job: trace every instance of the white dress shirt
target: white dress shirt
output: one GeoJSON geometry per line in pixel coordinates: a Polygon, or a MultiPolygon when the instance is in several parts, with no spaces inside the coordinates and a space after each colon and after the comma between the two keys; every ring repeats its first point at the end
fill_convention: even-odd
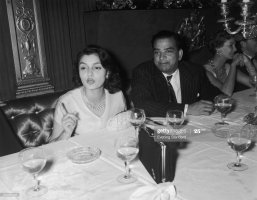
{"type": "Polygon", "coordinates": [[[253,57],[249,55],[247,55],[247,54],[243,52],[243,54],[249,58],[251,60],[253,57]]]}
{"type": "MultiPolygon", "coordinates": [[[[172,77],[170,81],[171,84],[173,88],[175,95],[176,95],[177,103],[180,103],[181,105],[182,100],[181,93],[180,78],[180,74],[178,68],[172,75],[171,73],[172,77]]],[[[185,104],[184,113],[185,116],[188,108],[188,104],[185,104]]],[[[163,73],[164,76],[167,81],[167,76],[171,76],[170,75],[163,73]]]]}

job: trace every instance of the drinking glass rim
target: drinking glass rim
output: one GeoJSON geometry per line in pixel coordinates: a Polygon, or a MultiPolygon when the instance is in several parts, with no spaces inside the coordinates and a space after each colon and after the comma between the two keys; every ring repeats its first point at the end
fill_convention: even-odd
{"type": "Polygon", "coordinates": [[[18,153],[20,153],[27,150],[32,149],[36,149],[37,148],[43,150],[41,147],[28,147],[24,149],[23,149],[18,153]]]}
{"type": "Polygon", "coordinates": [[[131,108],[130,111],[137,110],[143,111],[144,113],[144,109],[138,108],[131,108]]]}
{"type": "Polygon", "coordinates": [[[42,152],[46,160],[46,155],[44,151],[41,147],[29,147],[27,148],[26,148],[20,151],[19,153],[19,157],[20,157],[22,153],[28,150],[35,149],[40,149],[42,152]]]}
{"type": "Polygon", "coordinates": [[[131,136],[122,136],[117,138],[116,138],[114,142],[114,147],[116,152],[117,151],[116,144],[119,139],[124,138],[130,138],[129,141],[133,139],[134,141],[135,139],[138,147],[137,147],[139,150],[139,139],[135,137],[131,136]]]}
{"type": "Polygon", "coordinates": [[[180,115],[184,117],[184,112],[179,110],[170,110],[166,111],[166,118],[169,116],[167,116],[169,112],[180,112],[182,114],[180,115]]]}
{"type": "Polygon", "coordinates": [[[215,97],[214,99],[220,96],[230,97],[228,98],[232,99],[232,97],[228,95],[224,94],[220,94],[216,96],[215,97]]]}

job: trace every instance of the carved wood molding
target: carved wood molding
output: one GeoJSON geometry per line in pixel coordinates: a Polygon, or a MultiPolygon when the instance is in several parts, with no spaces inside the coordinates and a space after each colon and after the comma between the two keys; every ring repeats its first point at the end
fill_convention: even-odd
{"type": "Polygon", "coordinates": [[[6,0],[8,15],[9,24],[12,43],[14,63],[15,63],[16,83],[17,86],[16,95],[17,98],[25,96],[32,96],[38,94],[38,92],[44,93],[53,92],[54,87],[49,84],[50,78],[48,78],[46,58],[45,55],[45,51],[42,26],[39,0],[6,0]],[[23,90],[25,86],[26,90],[23,90]]]}

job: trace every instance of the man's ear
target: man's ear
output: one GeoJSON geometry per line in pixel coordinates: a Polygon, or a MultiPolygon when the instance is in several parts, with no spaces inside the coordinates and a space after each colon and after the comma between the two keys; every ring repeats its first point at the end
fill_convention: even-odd
{"type": "Polygon", "coordinates": [[[241,47],[245,47],[246,46],[246,42],[244,41],[240,41],[240,43],[241,47]]]}
{"type": "Polygon", "coordinates": [[[182,59],[183,55],[183,50],[181,48],[179,51],[179,56],[178,60],[180,61],[182,59]]]}

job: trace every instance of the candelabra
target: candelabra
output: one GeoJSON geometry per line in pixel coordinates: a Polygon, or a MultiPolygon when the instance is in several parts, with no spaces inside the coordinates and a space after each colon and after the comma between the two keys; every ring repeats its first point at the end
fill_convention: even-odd
{"type": "Polygon", "coordinates": [[[225,0],[221,0],[221,3],[217,4],[220,6],[221,10],[221,15],[224,17],[216,22],[223,23],[224,23],[225,30],[230,34],[236,34],[242,31],[242,35],[247,39],[248,38],[252,35],[254,31],[256,31],[257,26],[254,24],[256,23],[255,21],[250,19],[251,14],[250,9],[254,3],[255,2],[253,2],[249,0],[242,0],[244,1],[237,3],[239,4],[241,8],[241,12],[240,15],[242,16],[242,20],[239,20],[235,21],[235,24],[240,26],[234,31],[231,31],[228,22],[234,20],[234,18],[232,17],[228,17],[229,11],[229,7],[230,3],[225,0]]]}

